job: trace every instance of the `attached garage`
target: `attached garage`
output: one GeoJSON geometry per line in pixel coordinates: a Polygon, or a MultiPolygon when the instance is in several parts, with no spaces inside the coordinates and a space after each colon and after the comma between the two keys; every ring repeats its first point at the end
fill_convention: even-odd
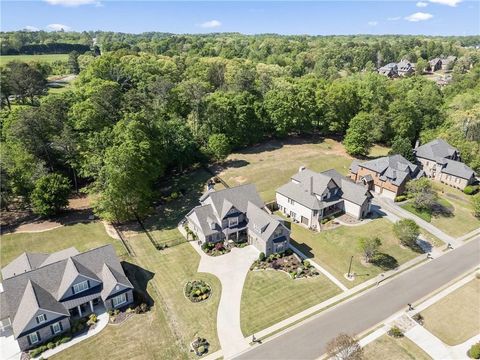
{"type": "Polygon", "coordinates": [[[351,216],[356,218],[359,219],[361,218],[361,206],[347,200],[344,200],[344,205],[345,213],[346,213],[351,216]]]}
{"type": "Polygon", "coordinates": [[[396,196],[396,193],[392,191],[385,189],[383,189],[382,195],[391,199],[394,200],[396,196]]]}

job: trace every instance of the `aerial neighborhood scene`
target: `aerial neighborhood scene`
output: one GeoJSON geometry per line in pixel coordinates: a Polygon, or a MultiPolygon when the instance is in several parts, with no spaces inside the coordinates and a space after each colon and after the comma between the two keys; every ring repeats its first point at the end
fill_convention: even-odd
{"type": "Polygon", "coordinates": [[[0,46],[0,360],[66,359],[224,359],[445,360],[480,359],[480,2],[467,0],[375,1],[202,1],[9,0],[1,2],[0,46]]]}

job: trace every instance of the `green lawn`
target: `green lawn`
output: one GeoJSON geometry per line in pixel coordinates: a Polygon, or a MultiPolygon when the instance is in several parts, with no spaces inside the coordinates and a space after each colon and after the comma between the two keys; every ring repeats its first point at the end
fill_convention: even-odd
{"type": "Polygon", "coordinates": [[[433,334],[447,344],[453,346],[464,342],[474,336],[480,333],[480,279],[475,278],[469,282],[432,305],[420,313],[424,318],[424,327],[433,334]]]}
{"type": "Polygon", "coordinates": [[[371,360],[386,359],[391,360],[428,360],[432,358],[414,343],[406,337],[395,339],[387,335],[383,335],[371,343],[365,346],[364,351],[364,360],[371,360]]]}
{"type": "Polygon", "coordinates": [[[45,62],[50,63],[56,61],[64,61],[68,60],[68,54],[47,54],[43,55],[0,55],[0,65],[4,65],[12,61],[29,62],[33,61],[40,62],[45,62]]]}
{"type": "Polygon", "coordinates": [[[289,275],[280,271],[266,270],[264,271],[250,271],[247,276],[242,295],[241,312],[241,326],[243,334],[247,336],[257,332],[300,312],[325,300],[341,292],[339,288],[322,275],[320,275],[314,278],[293,280],[289,275]]]}
{"type": "Polygon", "coordinates": [[[79,223],[65,226],[47,231],[35,233],[29,233],[7,234],[1,236],[1,262],[3,266],[11,261],[25,251],[49,253],[73,246],[79,251],[83,251],[109,243],[113,244],[119,257],[123,257],[127,254],[120,241],[112,238],[105,232],[104,225],[100,222],[85,223],[79,223]]]}
{"type": "Polygon", "coordinates": [[[414,214],[424,220],[428,222],[431,222],[432,215],[430,211],[423,209],[420,210],[415,208],[412,203],[409,202],[399,206],[403,207],[402,208],[414,214]]]}
{"type": "Polygon", "coordinates": [[[305,254],[324,267],[348,287],[353,287],[387,270],[395,265],[399,265],[420,255],[410,249],[400,247],[399,242],[393,232],[393,224],[386,219],[376,219],[363,225],[354,227],[342,226],[336,229],[319,232],[315,232],[297,224],[292,224],[291,242],[305,254]],[[382,267],[372,264],[364,264],[362,253],[358,245],[358,239],[362,237],[371,237],[378,236],[382,242],[380,249],[382,267]],[[353,256],[352,269],[357,275],[356,280],[350,281],[345,279],[344,274],[348,272],[351,256],[353,256]]]}

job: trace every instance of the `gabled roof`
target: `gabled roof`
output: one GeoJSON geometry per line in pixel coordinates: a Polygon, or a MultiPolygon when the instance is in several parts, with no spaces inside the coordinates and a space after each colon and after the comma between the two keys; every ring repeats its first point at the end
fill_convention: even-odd
{"type": "Polygon", "coordinates": [[[458,152],[458,150],[450,145],[443,139],[436,139],[414,149],[415,155],[418,157],[434,161],[454,155],[455,152],[458,152]]]}
{"type": "Polygon", "coordinates": [[[204,206],[209,197],[211,199],[214,211],[220,216],[223,212],[225,200],[232,204],[238,211],[245,213],[247,209],[248,202],[252,202],[259,207],[263,207],[264,203],[259,196],[253,184],[247,184],[239,186],[207,193],[205,197],[201,201],[204,206]]]}
{"type": "Polygon", "coordinates": [[[406,180],[408,175],[411,179],[417,177],[419,170],[418,166],[409,161],[399,154],[395,155],[383,157],[365,162],[357,165],[360,167],[366,168],[379,174],[382,181],[387,181],[397,186],[401,185],[406,180]]]}
{"type": "Polygon", "coordinates": [[[201,228],[203,234],[206,236],[216,233],[221,230],[219,223],[216,219],[218,219],[214,213],[213,208],[209,203],[208,205],[198,206],[193,209],[187,214],[187,218],[191,219],[195,224],[201,228]],[[210,226],[211,222],[215,224],[213,230],[210,226]]]}
{"type": "Polygon", "coordinates": [[[272,216],[265,211],[261,209],[253,203],[249,202],[247,206],[247,215],[249,219],[248,226],[249,230],[250,230],[256,234],[261,238],[266,241],[270,238],[276,229],[280,226],[284,226],[282,222],[279,221],[277,217],[272,216]]]}
{"type": "Polygon", "coordinates": [[[79,275],[89,278],[96,281],[101,282],[97,275],[77,261],[73,258],[69,258],[66,260],[66,264],[61,282],[57,292],[57,299],[61,299],[66,292],[71,286],[72,284],[79,275]]]}
{"type": "Polygon", "coordinates": [[[445,159],[446,165],[440,170],[444,173],[452,175],[460,178],[469,180],[470,179],[475,176],[475,172],[469,167],[463,163],[461,162],[448,159],[445,159]]]}
{"type": "Polygon", "coordinates": [[[103,288],[101,294],[102,299],[104,300],[114,292],[115,288],[119,285],[125,288],[132,288],[133,286],[125,275],[113,269],[105,263],[102,270],[103,288]]]}

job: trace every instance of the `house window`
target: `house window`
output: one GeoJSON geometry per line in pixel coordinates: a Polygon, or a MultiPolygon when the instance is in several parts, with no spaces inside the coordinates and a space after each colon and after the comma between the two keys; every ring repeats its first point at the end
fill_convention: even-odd
{"type": "Polygon", "coordinates": [[[234,218],[230,218],[229,221],[229,227],[235,226],[238,225],[238,218],[236,217],[234,218]]]}
{"type": "Polygon", "coordinates": [[[80,292],[82,292],[88,289],[89,287],[88,280],[73,285],[73,293],[76,294],[80,292]]]}
{"type": "Polygon", "coordinates": [[[58,322],[52,325],[52,330],[53,334],[56,334],[61,332],[62,330],[60,323],[61,322],[58,322]]]}
{"type": "Polygon", "coordinates": [[[38,324],[42,323],[46,321],[46,316],[45,314],[41,314],[36,317],[37,324],[38,324]]]}
{"type": "Polygon", "coordinates": [[[291,199],[289,197],[288,202],[289,204],[294,205],[295,205],[295,202],[291,199]]]}
{"type": "Polygon", "coordinates": [[[34,344],[39,342],[39,339],[38,334],[39,333],[35,332],[28,335],[28,336],[30,343],[30,344],[34,344]]]}
{"type": "Polygon", "coordinates": [[[113,307],[117,307],[122,304],[126,303],[127,299],[126,298],[126,294],[124,293],[117,296],[112,299],[112,303],[113,307]]]}

